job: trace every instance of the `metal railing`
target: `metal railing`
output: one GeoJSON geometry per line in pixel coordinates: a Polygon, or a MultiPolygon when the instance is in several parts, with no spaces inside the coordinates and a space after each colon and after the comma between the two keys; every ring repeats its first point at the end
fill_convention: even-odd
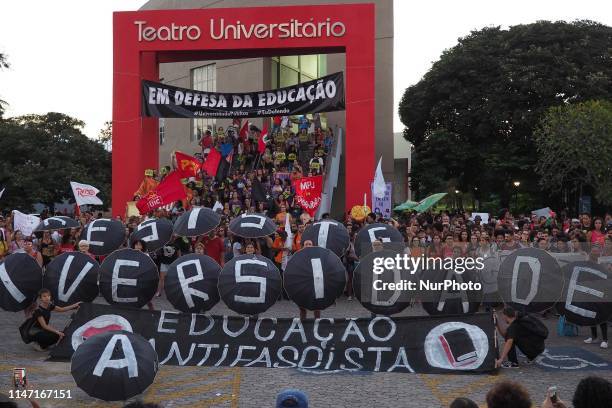
{"type": "Polygon", "coordinates": [[[333,194],[338,185],[339,171],[342,152],[342,145],[344,134],[342,128],[336,128],[336,136],[331,151],[327,157],[326,170],[323,182],[323,188],[321,198],[321,203],[316,214],[316,219],[320,219],[322,215],[331,211],[333,194]]]}

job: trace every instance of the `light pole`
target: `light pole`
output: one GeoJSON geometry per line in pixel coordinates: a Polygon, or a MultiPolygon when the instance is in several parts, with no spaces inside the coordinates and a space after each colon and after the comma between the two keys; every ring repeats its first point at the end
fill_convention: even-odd
{"type": "Polygon", "coordinates": [[[518,212],[518,189],[521,183],[521,182],[517,180],[518,181],[514,181],[513,184],[515,188],[515,193],[514,191],[515,199],[515,211],[518,212]]]}
{"type": "Polygon", "coordinates": [[[456,209],[459,209],[459,201],[458,196],[460,192],[459,190],[455,190],[455,201],[456,209]]]}

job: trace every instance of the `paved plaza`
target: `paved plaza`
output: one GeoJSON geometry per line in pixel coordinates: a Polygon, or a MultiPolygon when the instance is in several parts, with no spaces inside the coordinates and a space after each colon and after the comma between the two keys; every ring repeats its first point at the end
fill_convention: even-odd
{"type": "MultiPolygon", "coordinates": [[[[556,318],[550,318],[546,321],[551,334],[547,343],[548,355],[532,366],[502,370],[494,375],[432,375],[389,373],[315,373],[289,369],[162,366],[154,383],[143,396],[144,401],[158,402],[166,407],[251,407],[256,408],[272,406],[276,393],[285,388],[299,388],[308,393],[312,407],[446,407],[457,396],[468,396],[484,407],[485,394],[495,382],[506,379],[519,381],[527,387],[538,407],[548,386],[557,385],[562,399],[569,400],[579,380],[589,374],[599,375],[612,380],[612,358],[612,349],[604,350],[595,345],[586,345],[582,342],[589,330],[583,327],[579,337],[558,337],[556,333],[556,318]]],[[[22,343],[17,329],[23,318],[23,313],[12,313],[1,311],[0,326],[4,329],[0,349],[0,388],[6,394],[12,387],[12,368],[26,367],[32,389],[71,390],[72,400],[37,400],[42,407],[121,407],[123,403],[107,403],[91,398],[77,388],[70,374],[70,363],[46,362],[47,353],[36,352],[31,346],[22,343]]],[[[323,317],[369,316],[369,312],[355,300],[350,302],[343,298],[335,305],[322,312],[323,317]]],[[[280,301],[262,316],[293,317],[298,316],[298,308],[292,302],[280,301]]],[[[63,328],[69,318],[68,314],[54,313],[51,322],[55,327],[63,328]]],[[[156,298],[154,302],[157,309],[174,310],[163,298],[156,298]]],[[[232,314],[221,302],[212,310],[212,314],[232,314]]],[[[424,315],[420,307],[406,309],[401,315],[424,315]]],[[[20,406],[30,406],[22,402],[20,406]]]]}

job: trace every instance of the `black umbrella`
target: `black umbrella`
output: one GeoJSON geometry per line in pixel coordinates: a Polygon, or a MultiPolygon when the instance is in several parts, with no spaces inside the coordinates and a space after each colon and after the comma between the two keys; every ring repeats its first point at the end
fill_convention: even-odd
{"type": "Polygon", "coordinates": [[[240,314],[253,315],[265,312],[275,303],[279,296],[282,288],[280,271],[268,258],[258,255],[241,255],[229,261],[220,272],[218,286],[220,297],[230,309],[240,314]]]}
{"type": "Polygon", "coordinates": [[[331,250],[339,257],[343,256],[350,243],[350,239],[348,231],[344,225],[338,222],[329,220],[322,220],[308,226],[302,235],[301,240],[302,246],[305,240],[311,240],[315,246],[323,247],[331,250]]]}
{"type": "Polygon", "coordinates": [[[210,310],[220,299],[217,287],[221,268],[219,264],[212,258],[206,255],[193,254],[189,254],[180,257],[171,264],[167,273],[165,280],[165,290],[168,301],[179,311],[195,313],[210,310]]]}
{"type": "Polygon", "coordinates": [[[151,219],[141,222],[132,233],[129,240],[130,248],[134,242],[141,240],[145,242],[147,252],[153,252],[161,248],[169,242],[173,233],[173,223],[167,219],[161,218],[163,219],[151,219]]]}
{"type": "Polygon", "coordinates": [[[97,296],[99,292],[98,283],[99,263],[86,254],[79,252],[66,252],[56,257],[47,265],[44,278],[44,287],[50,289],[55,303],[60,306],[69,305],[80,301],[87,302],[93,301],[97,296]]]}
{"type": "Polygon", "coordinates": [[[125,331],[110,331],[93,336],[88,339],[76,349],[71,359],[71,373],[78,387],[84,391],[90,396],[107,401],[123,401],[142,393],[153,383],[158,370],[158,357],[154,349],[149,342],[139,335],[125,331]]]}
{"type": "Polygon", "coordinates": [[[582,326],[594,326],[609,321],[612,316],[612,274],[604,265],[586,261],[577,261],[565,265],[562,270],[566,280],[562,300],[556,304],[556,310],[570,322],[582,326]]]}
{"type": "Polygon", "coordinates": [[[35,301],[38,292],[42,286],[42,270],[36,261],[29,255],[25,253],[15,253],[6,257],[0,264],[0,307],[5,310],[14,312],[24,310],[35,301]]]}
{"type": "Polygon", "coordinates": [[[392,315],[400,312],[410,305],[412,299],[417,298],[420,292],[418,283],[420,274],[414,273],[408,269],[388,269],[381,266],[377,258],[394,258],[398,255],[403,255],[396,251],[384,249],[377,252],[371,252],[360,260],[354,272],[352,284],[355,296],[365,308],[375,314],[392,315]],[[406,283],[406,287],[397,287],[397,284],[406,283]],[[395,286],[392,291],[389,287],[392,282],[395,286]]]}
{"type": "Polygon", "coordinates": [[[387,224],[376,223],[367,225],[361,229],[356,236],[354,245],[356,254],[359,258],[360,257],[372,252],[372,242],[379,240],[382,240],[385,249],[390,249],[403,250],[404,244],[404,239],[399,231],[395,228],[387,224]]]}
{"type": "Polygon", "coordinates": [[[153,297],[157,289],[159,278],[159,274],[156,266],[150,256],[143,252],[132,249],[121,249],[113,253],[104,259],[100,268],[100,279],[99,284],[101,293],[108,303],[139,308],[148,303],[153,297]]]}
{"type": "Polygon", "coordinates": [[[284,287],[290,299],[303,308],[310,310],[322,310],[332,305],[343,292],[346,284],[346,271],[340,258],[329,249],[318,247],[307,247],[295,253],[288,262],[284,274],[284,287]]]}
{"type": "Polygon", "coordinates": [[[270,235],[277,230],[277,224],[271,219],[259,214],[247,213],[249,214],[243,214],[233,219],[229,225],[229,229],[232,234],[245,238],[258,238],[270,235]]]}
{"type": "Polygon", "coordinates": [[[180,216],[175,222],[174,227],[174,233],[181,236],[192,237],[207,234],[219,225],[221,218],[217,213],[206,207],[195,207],[180,216]]]}
{"type": "Polygon", "coordinates": [[[50,231],[54,230],[63,229],[77,228],[80,226],[79,222],[72,218],[65,216],[54,216],[45,219],[41,221],[33,232],[50,231]]]}
{"type": "Polygon", "coordinates": [[[87,240],[90,246],[89,251],[96,256],[102,256],[107,255],[116,250],[122,245],[125,239],[125,227],[120,221],[109,219],[96,219],[87,224],[83,229],[80,236],[80,240],[87,240]]]}
{"type": "Polygon", "coordinates": [[[557,261],[550,254],[543,250],[535,248],[523,248],[515,251],[505,258],[501,264],[498,276],[498,284],[499,292],[504,302],[525,313],[539,313],[551,308],[561,297],[564,285],[563,273],[557,261]]]}

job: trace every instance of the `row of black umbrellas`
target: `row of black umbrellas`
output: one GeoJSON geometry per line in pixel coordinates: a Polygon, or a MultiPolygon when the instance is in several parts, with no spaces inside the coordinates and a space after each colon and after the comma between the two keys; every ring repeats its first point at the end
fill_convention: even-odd
{"type": "MultiPolygon", "coordinates": [[[[190,258],[180,257],[170,268],[166,283],[168,298],[177,310],[193,312],[208,310],[221,299],[238,313],[255,314],[267,309],[282,287],[280,273],[270,260],[252,255],[249,262],[238,256],[222,270],[214,261],[194,255],[190,258]]],[[[575,262],[560,268],[556,260],[544,251],[530,248],[516,251],[503,262],[492,275],[487,271],[449,276],[448,271],[427,271],[429,281],[438,282],[450,279],[487,284],[486,279],[492,279],[501,298],[527,312],[540,312],[556,305],[576,323],[584,325],[605,320],[612,310],[610,301],[589,302],[589,296],[580,288],[589,286],[582,282],[573,282],[574,305],[584,303],[583,307],[566,307],[559,299],[570,290],[566,284],[576,267],[575,262]],[[519,263],[518,278],[513,284],[514,266],[520,258],[532,261],[519,263]],[[532,274],[533,264],[545,273],[532,274]],[[534,296],[529,295],[538,283],[542,282],[534,296]],[[594,315],[587,310],[597,310],[594,315]]],[[[482,292],[468,292],[468,296],[440,299],[441,291],[433,291],[428,298],[421,297],[418,291],[404,291],[382,290],[372,291],[373,280],[394,281],[417,281],[425,276],[388,271],[379,276],[372,273],[374,259],[378,257],[394,257],[398,251],[393,245],[400,246],[401,234],[388,224],[372,224],[361,229],[355,240],[355,250],[361,257],[352,283],[357,297],[371,312],[383,314],[399,313],[417,297],[430,314],[472,313],[483,300],[482,292]],[[383,252],[371,253],[374,241],[383,241],[383,252]]],[[[336,257],[320,252],[308,259],[302,259],[313,250],[307,248],[294,254],[289,261],[284,275],[285,289],[297,304],[308,309],[322,309],[335,300],[334,290],[341,291],[346,274],[338,256],[343,254],[349,244],[348,232],[342,224],[330,219],[311,224],[303,233],[302,242],[311,239],[318,249],[326,249],[336,257]],[[325,293],[324,300],[320,296],[322,287],[325,293]]],[[[156,290],[158,279],[157,267],[146,254],[135,251],[120,250],[113,253],[101,267],[99,290],[109,303],[140,307],[148,302],[156,290]],[[115,272],[119,280],[111,278],[115,272]]],[[[97,278],[99,273],[97,263],[86,255],[73,252],[61,255],[49,264],[44,285],[52,290],[54,298],[60,305],[93,299],[98,293],[97,278]]],[[[32,258],[24,254],[13,254],[0,264],[0,276],[4,284],[0,289],[0,307],[14,311],[21,310],[31,303],[40,287],[42,273],[32,258]]],[[[602,265],[584,264],[581,279],[588,276],[604,295],[609,296],[611,279],[601,280],[609,274],[602,265]]],[[[163,234],[170,236],[170,222],[166,220],[148,220],[139,225],[134,233],[141,233],[157,242],[163,234]]],[[[236,218],[237,228],[262,230],[269,220],[257,214],[236,218]]],[[[96,220],[89,224],[93,233],[104,234],[110,229],[96,220]]],[[[190,226],[188,218],[186,228],[191,228],[205,211],[195,209],[190,226]]]]}
{"type": "MultiPolygon", "coordinates": [[[[170,241],[173,234],[186,237],[193,237],[207,234],[220,224],[221,218],[219,214],[206,207],[195,207],[180,216],[173,225],[168,219],[148,219],[139,224],[129,238],[130,245],[139,240],[144,241],[149,252],[160,249],[170,241]]],[[[124,226],[120,221],[111,219],[96,219],[84,226],[80,238],[90,242],[90,252],[97,256],[105,256],[118,249],[123,244],[125,231],[124,226]]],[[[314,245],[330,249],[338,256],[342,256],[349,245],[349,234],[343,224],[332,220],[325,220],[309,225],[302,237],[302,241],[311,240],[314,245]]],[[[232,234],[245,238],[258,238],[272,235],[277,229],[277,224],[271,219],[259,214],[243,214],[230,221],[229,229],[232,234]]],[[[359,257],[371,251],[371,243],[377,239],[387,243],[403,244],[403,237],[398,230],[386,224],[372,224],[360,229],[355,241],[355,251],[359,257]]],[[[79,227],[78,222],[69,217],[57,216],[42,220],[35,232],[79,227]]]]}
{"type": "MultiPolygon", "coordinates": [[[[343,263],[333,251],[320,247],[309,247],[296,252],[288,261],[282,278],[279,270],[268,258],[257,255],[243,255],[234,258],[222,268],[211,258],[205,255],[189,254],[174,260],[167,272],[165,289],[168,300],[176,309],[185,312],[200,312],[209,310],[221,300],[232,310],[241,314],[256,315],[269,309],[280,296],[283,286],[292,301],[301,307],[311,310],[322,310],[331,305],[345,289],[347,276],[343,263]]],[[[28,254],[12,254],[0,264],[0,308],[11,311],[21,311],[31,304],[42,285],[50,289],[57,304],[62,306],[80,301],[91,302],[100,292],[108,303],[140,308],[151,300],[157,288],[159,275],[155,264],[147,254],[129,248],[112,252],[101,265],[85,254],[76,252],[62,254],[49,264],[44,279],[39,265],[28,254]]],[[[612,280],[605,266],[583,261],[569,263],[561,267],[544,251],[532,248],[517,251],[503,261],[495,279],[499,288],[496,296],[488,301],[505,301],[526,312],[540,312],[554,307],[571,322],[582,325],[592,325],[607,320],[612,313],[612,303],[608,300],[612,289],[612,280]]],[[[484,274],[472,271],[456,274],[447,269],[430,269],[414,274],[407,270],[386,270],[381,274],[374,273],[374,263],[377,258],[393,258],[399,253],[389,248],[363,256],[354,272],[353,286],[357,299],[372,313],[388,315],[399,313],[416,299],[420,300],[425,310],[431,315],[465,314],[475,312],[484,299],[484,291],[421,290],[418,282],[440,283],[446,281],[469,284],[482,283],[484,274]],[[412,283],[418,290],[395,290],[380,283],[412,283]],[[375,279],[380,281],[377,289],[373,290],[375,279]]]]}

